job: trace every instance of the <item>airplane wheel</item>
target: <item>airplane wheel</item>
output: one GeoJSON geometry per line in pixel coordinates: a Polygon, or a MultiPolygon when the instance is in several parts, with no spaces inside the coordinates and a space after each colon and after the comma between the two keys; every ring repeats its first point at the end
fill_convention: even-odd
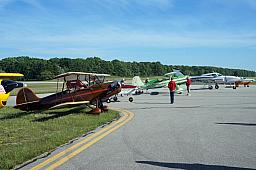
{"type": "Polygon", "coordinates": [[[212,90],[213,88],[213,86],[209,86],[209,89],[212,90]]]}
{"type": "Polygon", "coordinates": [[[246,86],[249,87],[249,85],[246,86]]]}
{"type": "Polygon", "coordinates": [[[107,112],[108,111],[108,107],[107,106],[103,106],[101,109],[102,112],[107,112]]]}
{"type": "Polygon", "coordinates": [[[129,99],[129,102],[133,102],[133,98],[131,96],[129,99]]]}
{"type": "Polygon", "coordinates": [[[112,101],[109,99],[108,98],[106,102],[109,103],[112,101]]]}
{"type": "Polygon", "coordinates": [[[216,84],[215,87],[215,89],[219,89],[219,85],[216,84]]]}
{"type": "Polygon", "coordinates": [[[236,89],[236,86],[233,86],[233,89],[236,89]]]}
{"type": "Polygon", "coordinates": [[[117,102],[118,98],[116,96],[113,98],[114,102],[117,102]]]}
{"type": "Polygon", "coordinates": [[[101,113],[103,111],[99,108],[94,108],[96,109],[93,109],[88,113],[91,114],[97,115],[101,113]]]}

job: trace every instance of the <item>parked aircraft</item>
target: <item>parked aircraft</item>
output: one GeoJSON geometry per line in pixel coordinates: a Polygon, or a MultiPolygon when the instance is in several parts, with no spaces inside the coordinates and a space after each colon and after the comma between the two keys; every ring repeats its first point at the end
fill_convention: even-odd
{"type": "Polygon", "coordinates": [[[176,70],[175,71],[168,73],[165,74],[163,79],[158,79],[148,80],[147,82],[143,83],[139,76],[135,76],[133,79],[133,85],[138,87],[139,89],[143,89],[145,90],[159,88],[167,87],[169,82],[170,82],[170,79],[173,78],[177,85],[176,92],[181,94],[182,90],[180,87],[181,84],[185,84],[188,76],[183,75],[180,71],[176,70]]]}
{"type": "Polygon", "coordinates": [[[25,75],[18,73],[0,73],[0,104],[0,108],[4,107],[7,103],[7,99],[9,98],[10,94],[10,93],[13,89],[22,87],[25,85],[22,83],[16,82],[10,79],[14,79],[18,77],[22,77],[25,75]]]}
{"type": "Polygon", "coordinates": [[[254,84],[255,80],[253,79],[245,78],[241,78],[241,82],[238,82],[238,85],[244,85],[244,87],[249,87],[250,84],[254,84]]]}
{"type": "Polygon", "coordinates": [[[61,88],[61,91],[43,98],[39,98],[34,94],[32,90],[28,88],[24,88],[19,91],[17,95],[15,108],[22,110],[28,111],[35,110],[54,109],[66,107],[71,107],[85,104],[86,105],[94,104],[97,108],[92,109],[91,113],[99,113],[103,110],[106,110],[106,107],[102,103],[105,98],[108,98],[120,92],[121,90],[121,86],[119,82],[105,82],[105,77],[110,75],[106,74],[87,73],[81,72],[69,72],[62,74],[55,77],[57,80],[57,92],[59,88],[58,85],[60,80],[64,82],[61,88]]]}
{"type": "Polygon", "coordinates": [[[213,89],[212,83],[215,83],[215,89],[219,89],[219,84],[232,85],[233,85],[233,89],[237,89],[235,88],[237,87],[239,82],[241,82],[241,78],[240,77],[232,76],[223,76],[222,74],[215,72],[211,73],[204,74],[200,76],[195,76],[191,77],[191,80],[195,82],[195,81],[199,81],[205,83],[209,85],[209,89],[213,89]]]}

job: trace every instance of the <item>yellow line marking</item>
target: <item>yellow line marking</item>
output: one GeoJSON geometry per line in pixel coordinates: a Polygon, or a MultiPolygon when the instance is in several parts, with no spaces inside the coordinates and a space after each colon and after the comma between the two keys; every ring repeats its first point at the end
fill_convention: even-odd
{"type": "MultiPolygon", "coordinates": [[[[70,147],[48,159],[32,168],[30,169],[32,170],[36,170],[40,169],[44,167],[48,164],[54,161],[71,151],[77,148],[91,140],[101,134],[110,129],[121,122],[125,120],[130,115],[126,114],[117,121],[103,129],[86,138],[78,143],[70,147]]],[[[125,112],[123,111],[118,109],[114,109],[123,113],[125,112]]]]}
{"type": "Polygon", "coordinates": [[[52,170],[60,166],[67,161],[73,157],[80,153],[94,144],[111,133],[118,129],[125,124],[131,120],[134,116],[135,115],[131,112],[125,111],[122,112],[128,113],[128,119],[127,119],[123,122],[113,128],[101,135],[94,139],[88,143],[79,148],[65,157],[48,167],[46,170],[52,170]]]}

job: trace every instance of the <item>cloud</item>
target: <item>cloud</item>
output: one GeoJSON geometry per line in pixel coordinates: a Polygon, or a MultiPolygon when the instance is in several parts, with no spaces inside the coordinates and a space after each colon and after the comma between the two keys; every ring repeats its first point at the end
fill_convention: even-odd
{"type": "Polygon", "coordinates": [[[160,32],[141,30],[134,30],[122,29],[118,27],[105,27],[84,32],[84,31],[71,32],[69,33],[52,35],[46,34],[40,35],[42,34],[32,33],[28,32],[21,35],[17,34],[10,36],[3,36],[0,42],[0,46],[6,46],[15,44],[23,46],[43,46],[74,47],[85,48],[83,47],[94,48],[102,47],[111,48],[124,48],[128,47],[137,48],[141,47],[164,48],[173,48],[196,47],[208,47],[212,48],[217,47],[225,48],[244,47],[256,46],[256,33],[235,33],[216,31],[210,31],[198,32],[194,31],[178,32],[160,32]]]}

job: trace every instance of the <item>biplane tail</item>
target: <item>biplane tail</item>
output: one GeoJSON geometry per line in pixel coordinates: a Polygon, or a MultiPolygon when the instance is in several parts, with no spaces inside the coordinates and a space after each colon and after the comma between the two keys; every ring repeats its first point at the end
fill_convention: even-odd
{"type": "Polygon", "coordinates": [[[28,88],[23,88],[18,92],[16,100],[16,104],[15,108],[19,108],[18,109],[27,111],[30,110],[37,110],[39,105],[40,98],[38,98],[32,90],[28,88]]]}

